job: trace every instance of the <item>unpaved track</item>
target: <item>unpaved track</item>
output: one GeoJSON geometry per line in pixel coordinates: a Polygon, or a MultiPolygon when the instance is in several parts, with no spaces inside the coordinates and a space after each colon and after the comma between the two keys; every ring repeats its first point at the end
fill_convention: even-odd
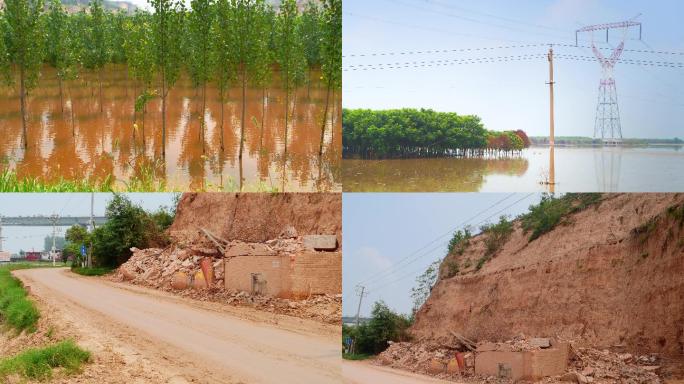
{"type": "Polygon", "coordinates": [[[31,292],[58,308],[77,313],[79,323],[92,332],[95,328],[105,335],[92,335],[96,337],[129,335],[128,340],[119,340],[134,349],[134,354],[140,354],[153,363],[161,356],[164,364],[189,381],[207,383],[341,383],[341,357],[337,343],[328,336],[307,334],[280,329],[276,326],[245,320],[223,313],[207,310],[139,290],[133,291],[121,288],[98,279],[79,276],[62,269],[34,269],[14,272],[18,277],[31,287],[31,292]]]}
{"type": "Polygon", "coordinates": [[[344,361],[342,364],[342,370],[345,384],[387,383],[398,384],[418,384],[422,383],[435,384],[454,384],[454,382],[441,380],[422,375],[415,374],[408,372],[391,368],[372,365],[366,362],[356,361],[357,362],[344,361]]]}

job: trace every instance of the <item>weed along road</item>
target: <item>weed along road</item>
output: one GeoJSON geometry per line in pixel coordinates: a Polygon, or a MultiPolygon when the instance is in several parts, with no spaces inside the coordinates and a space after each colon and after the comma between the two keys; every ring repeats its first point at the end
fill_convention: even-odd
{"type": "Polygon", "coordinates": [[[454,381],[446,381],[437,379],[427,376],[381,366],[372,365],[363,361],[343,361],[342,368],[345,384],[385,383],[402,384],[454,384],[454,381]]]}
{"type": "Polygon", "coordinates": [[[14,272],[37,298],[46,302],[74,322],[74,327],[88,330],[82,339],[112,339],[131,350],[133,355],[141,355],[155,366],[168,366],[174,373],[172,382],[227,383],[339,383],[341,379],[340,354],[336,337],[314,331],[287,329],[285,325],[251,320],[235,314],[214,310],[172,295],[138,287],[132,287],[98,278],[90,278],[77,275],[65,269],[33,269],[14,272]]]}

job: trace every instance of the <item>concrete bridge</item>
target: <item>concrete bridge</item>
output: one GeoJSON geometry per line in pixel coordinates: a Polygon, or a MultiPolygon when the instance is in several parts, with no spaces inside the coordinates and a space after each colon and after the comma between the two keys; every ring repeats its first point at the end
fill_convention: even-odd
{"type": "MultiPolygon", "coordinates": [[[[3,217],[1,219],[1,226],[53,226],[53,219],[49,216],[3,217]]],[[[71,226],[75,224],[86,226],[89,224],[90,218],[89,216],[84,216],[74,217],[66,216],[57,218],[57,226],[71,226]]],[[[107,221],[106,217],[94,217],[95,225],[98,226],[103,224],[107,221]]]]}

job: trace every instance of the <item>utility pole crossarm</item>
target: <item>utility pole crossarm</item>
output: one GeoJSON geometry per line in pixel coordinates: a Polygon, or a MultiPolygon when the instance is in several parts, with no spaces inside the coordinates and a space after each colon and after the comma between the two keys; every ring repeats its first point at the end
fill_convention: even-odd
{"type": "Polygon", "coordinates": [[[627,28],[635,26],[642,27],[640,22],[633,21],[629,21],[617,22],[600,24],[596,25],[587,26],[580,29],[576,30],[576,32],[588,32],[606,29],[627,28]]]}

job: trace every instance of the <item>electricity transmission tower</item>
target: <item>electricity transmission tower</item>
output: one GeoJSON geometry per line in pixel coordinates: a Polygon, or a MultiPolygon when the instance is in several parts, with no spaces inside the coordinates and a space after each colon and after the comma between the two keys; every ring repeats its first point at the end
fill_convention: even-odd
{"type": "Polygon", "coordinates": [[[630,27],[639,27],[639,39],[641,39],[641,23],[632,20],[620,22],[601,24],[584,27],[576,31],[576,46],[578,33],[590,32],[591,36],[591,44],[592,50],[602,68],[602,76],[599,86],[599,91],[594,130],[594,138],[601,137],[603,143],[610,145],[619,145],[622,141],[622,136],[616,87],[613,75],[613,70],[624,49],[626,35],[630,27]],[[596,45],[594,38],[594,32],[606,30],[606,42],[609,41],[609,29],[620,29],[622,32],[620,43],[613,50],[609,57],[604,56],[596,45]]]}

